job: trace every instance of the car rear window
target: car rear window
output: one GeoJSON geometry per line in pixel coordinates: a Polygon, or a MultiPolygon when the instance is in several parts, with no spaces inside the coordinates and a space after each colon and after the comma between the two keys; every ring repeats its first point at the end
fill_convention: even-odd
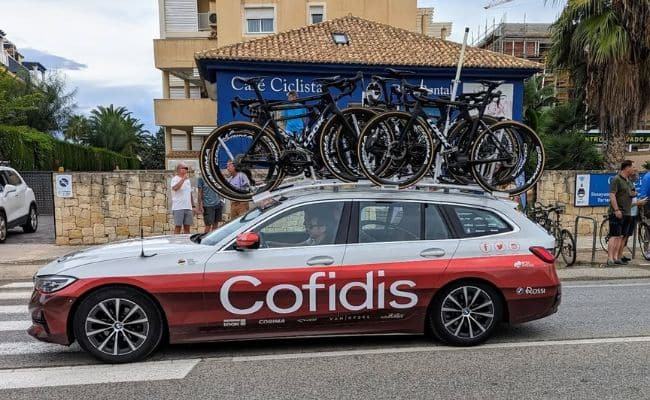
{"type": "Polygon", "coordinates": [[[495,213],[482,209],[459,206],[452,207],[454,213],[457,217],[465,237],[474,237],[490,235],[508,232],[514,230],[511,226],[495,213]]]}

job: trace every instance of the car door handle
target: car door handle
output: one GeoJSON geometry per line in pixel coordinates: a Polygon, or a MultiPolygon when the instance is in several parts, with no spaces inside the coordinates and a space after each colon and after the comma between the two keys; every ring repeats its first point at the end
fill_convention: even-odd
{"type": "Polygon", "coordinates": [[[427,258],[437,257],[441,257],[445,255],[445,250],[440,248],[432,248],[424,250],[420,253],[420,256],[427,258]]]}
{"type": "Polygon", "coordinates": [[[321,265],[330,265],[334,263],[334,259],[332,257],[326,256],[317,256],[311,258],[306,262],[308,266],[321,265]]]}

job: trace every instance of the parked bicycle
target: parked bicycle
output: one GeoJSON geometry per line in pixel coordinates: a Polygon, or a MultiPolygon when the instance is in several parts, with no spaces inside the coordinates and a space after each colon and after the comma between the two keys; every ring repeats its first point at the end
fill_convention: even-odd
{"type": "MultiPolygon", "coordinates": [[[[637,226],[636,230],[638,242],[641,253],[645,260],[650,261],[650,226],[643,210],[643,207],[639,207],[639,212],[637,226]]],[[[609,230],[609,214],[605,214],[599,228],[599,242],[602,249],[606,252],[608,252],[608,242],[610,237],[609,230]]],[[[626,248],[632,255],[633,249],[633,242],[629,240],[628,241],[626,248]]]]}
{"type": "Polygon", "coordinates": [[[554,205],[544,206],[539,203],[535,203],[533,207],[528,212],[528,217],[540,225],[555,238],[555,244],[553,252],[556,259],[561,255],[567,266],[573,265],[576,260],[576,241],[570,231],[561,227],[561,216],[565,211],[565,206],[560,204],[554,205]]]}

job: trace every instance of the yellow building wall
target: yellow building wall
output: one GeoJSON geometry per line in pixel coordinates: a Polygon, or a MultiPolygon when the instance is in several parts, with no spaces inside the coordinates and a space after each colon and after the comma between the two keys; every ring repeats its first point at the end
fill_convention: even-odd
{"type": "Polygon", "coordinates": [[[218,0],[211,6],[217,14],[217,43],[219,47],[265,36],[265,34],[245,35],[244,28],[245,8],[257,6],[275,6],[275,24],[276,33],[292,29],[299,28],[308,24],[308,4],[325,6],[325,19],[330,20],[351,14],[362,18],[384,23],[412,31],[416,30],[417,0],[297,0],[251,0],[229,1],[218,0]]]}

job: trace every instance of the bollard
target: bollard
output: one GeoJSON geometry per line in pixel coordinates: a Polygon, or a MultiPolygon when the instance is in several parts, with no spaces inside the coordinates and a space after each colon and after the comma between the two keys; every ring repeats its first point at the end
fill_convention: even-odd
{"type": "MultiPolygon", "coordinates": [[[[586,216],[576,216],[574,224],[574,236],[576,239],[576,248],[577,246],[578,236],[578,228],[579,220],[582,219],[590,220],[593,224],[592,237],[592,248],[591,263],[594,264],[595,262],[595,256],[597,237],[597,223],[595,218],[586,216]]],[[[577,248],[576,249],[577,254],[577,248]]]]}

